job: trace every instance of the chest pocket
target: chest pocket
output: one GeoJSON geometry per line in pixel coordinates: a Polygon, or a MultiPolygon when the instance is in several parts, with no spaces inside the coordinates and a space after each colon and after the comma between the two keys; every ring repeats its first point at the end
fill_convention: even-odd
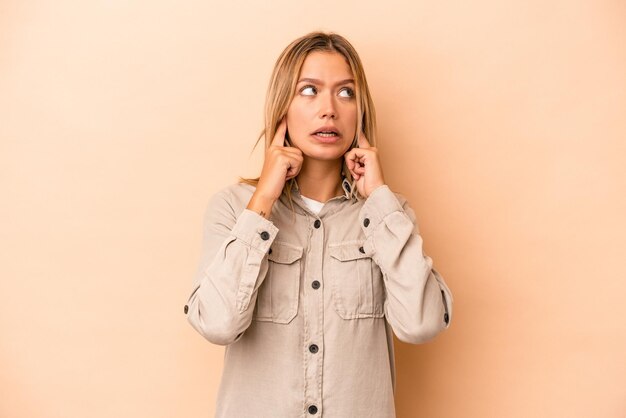
{"type": "Polygon", "coordinates": [[[253,312],[253,320],[285,324],[289,323],[296,315],[298,310],[299,289],[301,268],[301,260],[303,252],[302,247],[275,241],[272,246],[268,255],[268,272],[258,291],[256,306],[253,312]]]}
{"type": "Polygon", "coordinates": [[[373,262],[372,258],[364,253],[363,246],[363,241],[351,241],[337,244],[329,244],[328,250],[330,257],[328,274],[331,284],[333,302],[335,309],[341,318],[350,319],[380,317],[384,317],[384,306],[385,290],[381,271],[377,264],[373,262]]]}

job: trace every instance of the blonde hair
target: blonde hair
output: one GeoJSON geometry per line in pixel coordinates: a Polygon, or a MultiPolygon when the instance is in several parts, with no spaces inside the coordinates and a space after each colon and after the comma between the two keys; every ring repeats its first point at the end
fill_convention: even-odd
{"type": "MultiPolygon", "coordinates": [[[[254,149],[262,138],[265,137],[265,150],[270,146],[282,117],[286,116],[290,104],[294,96],[298,78],[303,64],[308,54],[315,51],[324,52],[337,52],[345,58],[351,69],[354,79],[358,118],[355,137],[350,149],[357,146],[358,133],[362,130],[372,147],[376,145],[376,121],[374,105],[370,93],[362,63],[354,47],[343,37],[334,33],[312,32],[295,40],[285,48],[276,61],[270,81],[266,97],[265,110],[265,126],[255,144],[254,149]]],[[[295,177],[286,182],[283,191],[287,196],[290,205],[293,209],[291,190],[295,181],[295,177]]],[[[342,171],[349,182],[353,184],[353,180],[344,160],[342,166],[342,171]]],[[[240,182],[256,186],[260,177],[250,179],[239,177],[240,182]]],[[[362,198],[355,189],[350,191],[358,198],[362,198]]]]}

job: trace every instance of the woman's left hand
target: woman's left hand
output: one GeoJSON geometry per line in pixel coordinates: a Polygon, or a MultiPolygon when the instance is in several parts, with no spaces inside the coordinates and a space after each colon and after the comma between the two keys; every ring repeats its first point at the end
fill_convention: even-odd
{"type": "Polygon", "coordinates": [[[353,178],[356,182],[357,189],[360,194],[367,198],[373,190],[380,186],[385,184],[378,154],[378,149],[375,147],[371,147],[364,134],[360,132],[358,138],[358,147],[354,147],[344,155],[347,166],[353,178]]]}

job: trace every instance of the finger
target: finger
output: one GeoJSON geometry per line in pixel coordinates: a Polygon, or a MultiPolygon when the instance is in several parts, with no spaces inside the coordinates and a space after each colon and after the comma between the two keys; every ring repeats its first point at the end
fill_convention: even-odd
{"type": "Polygon", "coordinates": [[[295,155],[302,156],[302,152],[299,148],[293,147],[285,147],[281,150],[291,155],[295,155]]]}
{"type": "Polygon", "coordinates": [[[304,157],[300,149],[289,147],[278,147],[272,146],[273,148],[272,152],[276,158],[280,158],[284,157],[288,159],[298,158],[300,159],[304,157]]]}
{"type": "Polygon", "coordinates": [[[346,166],[350,172],[353,179],[358,181],[365,172],[364,159],[365,153],[360,148],[354,148],[346,153],[344,157],[345,157],[346,166]]]}
{"type": "Polygon", "coordinates": [[[349,169],[351,175],[353,179],[357,180],[365,173],[360,172],[360,170],[354,169],[349,169]]]}
{"type": "Polygon", "coordinates": [[[355,154],[354,158],[352,159],[354,163],[354,165],[353,169],[361,168],[365,166],[366,160],[366,154],[360,154],[362,155],[355,154]]]}
{"type": "Polygon", "coordinates": [[[281,147],[285,145],[285,136],[287,128],[286,118],[284,116],[277,128],[276,132],[272,141],[271,145],[277,146],[281,146],[281,147]]]}
{"type": "Polygon", "coordinates": [[[287,158],[287,163],[291,169],[291,167],[297,167],[299,168],[303,163],[304,158],[301,156],[290,156],[288,157],[287,158]]]}
{"type": "Polygon", "coordinates": [[[365,149],[357,148],[355,147],[345,154],[347,159],[354,161],[355,163],[360,161],[364,159],[369,151],[363,150],[365,149]]]}
{"type": "Polygon", "coordinates": [[[346,153],[344,157],[346,164],[347,168],[352,172],[355,166],[355,162],[354,160],[355,156],[354,152],[350,151],[351,152],[346,153]]]}
{"type": "Polygon", "coordinates": [[[359,148],[370,148],[371,146],[369,142],[363,132],[359,132],[358,139],[358,144],[359,148]]]}
{"type": "Polygon", "coordinates": [[[303,162],[303,156],[291,154],[283,153],[277,157],[278,161],[280,161],[283,166],[283,167],[287,167],[287,171],[293,167],[300,166],[303,162]]]}
{"type": "Polygon", "coordinates": [[[291,162],[286,174],[286,180],[288,180],[296,176],[299,172],[301,168],[301,162],[297,161],[293,161],[295,162],[291,162]]]}
{"type": "Polygon", "coordinates": [[[366,148],[354,147],[349,151],[345,154],[346,158],[347,158],[356,162],[360,162],[358,161],[364,162],[366,159],[370,151],[369,152],[366,148]]]}
{"type": "Polygon", "coordinates": [[[302,155],[296,154],[286,155],[288,154],[283,154],[290,167],[294,167],[302,165],[304,158],[302,155]]]}

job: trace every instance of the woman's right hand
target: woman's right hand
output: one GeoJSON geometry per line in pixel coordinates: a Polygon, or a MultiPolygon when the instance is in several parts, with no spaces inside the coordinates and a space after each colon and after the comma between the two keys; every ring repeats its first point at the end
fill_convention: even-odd
{"type": "Polygon", "coordinates": [[[285,146],[284,142],[287,129],[286,118],[283,118],[269,147],[266,149],[264,162],[260,178],[250,202],[248,208],[255,210],[268,218],[271,206],[280,196],[287,180],[289,180],[297,176],[301,168],[303,161],[302,151],[297,148],[289,146],[285,146]]]}

